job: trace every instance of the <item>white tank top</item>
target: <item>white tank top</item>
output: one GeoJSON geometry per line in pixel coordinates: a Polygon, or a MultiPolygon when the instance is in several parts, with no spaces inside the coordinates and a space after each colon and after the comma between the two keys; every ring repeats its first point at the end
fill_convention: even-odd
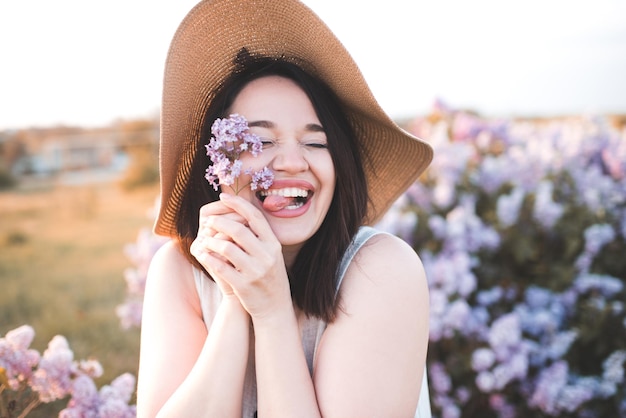
{"type": "MultiPolygon", "coordinates": [[[[222,298],[218,286],[200,270],[194,267],[194,276],[196,288],[200,299],[203,316],[207,329],[210,329],[212,322],[222,298]]],[[[313,374],[314,360],[319,343],[327,325],[322,319],[302,315],[298,320],[298,324],[301,334],[301,338],[308,367],[311,375],[313,374]]],[[[250,351],[244,384],[243,405],[243,418],[256,418],[257,402],[254,345],[251,331],[250,351]]],[[[370,227],[361,227],[346,251],[343,258],[338,271],[337,291],[338,292],[344,276],[354,256],[367,240],[373,236],[382,232],[370,227]]],[[[431,418],[431,412],[426,369],[424,375],[420,393],[418,405],[414,418],[431,418]]]]}

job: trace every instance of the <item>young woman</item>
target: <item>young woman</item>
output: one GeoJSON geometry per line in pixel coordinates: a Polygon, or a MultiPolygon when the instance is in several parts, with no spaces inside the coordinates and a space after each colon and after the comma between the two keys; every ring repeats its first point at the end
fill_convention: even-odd
{"type": "Polygon", "coordinates": [[[419,257],[402,240],[370,228],[426,167],[433,156],[429,146],[398,128],[375,102],[356,65],[336,38],[312,12],[296,0],[219,0],[200,2],[184,20],[174,38],[166,65],[162,109],[161,154],[162,204],[155,231],[173,238],[152,260],[145,294],[138,392],[138,416],[213,417],[396,417],[431,416],[424,371],[428,333],[428,289],[419,257]],[[256,171],[264,167],[272,171],[275,179],[269,189],[249,187],[250,174],[241,174],[237,188],[223,181],[217,192],[205,178],[210,161],[206,151],[214,121],[232,114],[245,116],[251,133],[262,139],[262,151],[255,157],[246,151],[241,156],[242,166],[256,171]]]}

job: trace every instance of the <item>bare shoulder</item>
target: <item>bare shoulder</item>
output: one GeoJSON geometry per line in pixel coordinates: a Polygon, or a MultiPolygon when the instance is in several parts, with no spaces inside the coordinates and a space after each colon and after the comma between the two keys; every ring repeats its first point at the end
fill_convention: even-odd
{"type": "Polygon", "coordinates": [[[180,296],[187,302],[192,302],[192,306],[199,305],[195,289],[192,266],[182,253],[176,241],[172,240],[167,242],[156,252],[151,261],[148,273],[146,287],[146,292],[153,292],[161,294],[165,297],[170,296],[168,299],[172,300],[171,296],[180,296]]]}
{"type": "Polygon", "coordinates": [[[335,416],[412,416],[417,405],[428,345],[429,298],[426,277],[421,261],[415,251],[406,243],[397,237],[387,234],[375,234],[359,249],[345,275],[340,290],[340,307],[336,319],[325,331],[318,354],[315,376],[316,391],[321,405],[331,405],[335,416]]]}
{"type": "Polygon", "coordinates": [[[385,233],[381,233],[374,236],[358,251],[347,271],[341,289],[341,305],[349,312],[363,309],[371,312],[375,311],[377,306],[388,313],[394,312],[398,314],[402,313],[412,316],[421,316],[427,314],[429,297],[426,276],[421,260],[412,247],[398,237],[385,233]]]}
{"type": "Polygon", "coordinates": [[[353,262],[348,271],[349,275],[363,275],[378,285],[407,286],[411,287],[425,284],[426,278],[420,258],[411,246],[401,239],[393,235],[385,233],[380,233],[369,239],[356,255],[353,262]]]}
{"type": "Polygon", "coordinates": [[[182,275],[186,272],[191,273],[191,267],[189,262],[185,257],[179,247],[178,243],[174,240],[170,240],[160,247],[154,255],[151,261],[148,278],[149,280],[158,281],[171,274],[182,275]]]}
{"type": "Polygon", "coordinates": [[[174,240],[170,240],[160,247],[154,255],[151,261],[151,266],[158,266],[159,268],[168,267],[177,267],[179,268],[188,263],[180,250],[178,243],[174,240]]]}

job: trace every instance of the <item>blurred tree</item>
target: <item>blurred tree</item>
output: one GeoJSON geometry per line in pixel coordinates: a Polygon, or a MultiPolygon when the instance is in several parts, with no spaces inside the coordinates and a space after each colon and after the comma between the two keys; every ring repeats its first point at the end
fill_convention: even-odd
{"type": "Polygon", "coordinates": [[[137,120],[121,122],[118,127],[120,134],[120,145],[125,152],[130,156],[131,161],[126,173],[121,182],[122,187],[126,189],[131,189],[147,185],[153,184],[159,180],[158,159],[159,131],[159,120],[137,120]]]}

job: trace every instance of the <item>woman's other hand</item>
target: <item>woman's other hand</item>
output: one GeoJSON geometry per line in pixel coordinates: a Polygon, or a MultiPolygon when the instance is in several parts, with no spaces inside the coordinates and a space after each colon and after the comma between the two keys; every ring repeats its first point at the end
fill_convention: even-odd
{"type": "Polygon", "coordinates": [[[253,320],[267,317],[287,306],[292,305],[288,279],[281,246],[263,215],[253,204],[238,196],[222,194],[219,201],[204,206],[201,211],[199,235],[192,245],[191,252],[212,276],[226,295],[236,295],[253,320]]]}

